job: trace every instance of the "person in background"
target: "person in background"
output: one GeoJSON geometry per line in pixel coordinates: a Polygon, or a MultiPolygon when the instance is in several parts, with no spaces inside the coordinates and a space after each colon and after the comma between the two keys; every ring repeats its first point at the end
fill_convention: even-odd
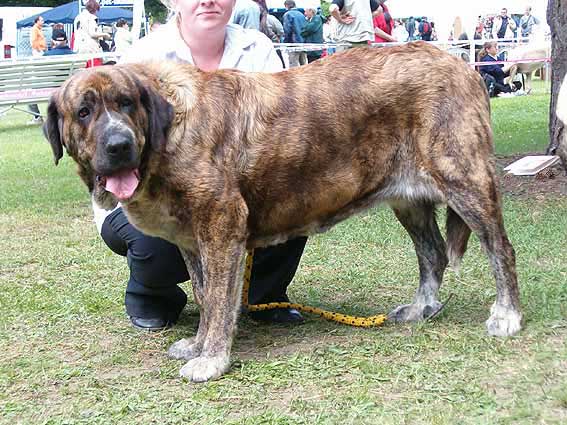
{"type": "MultiPolygon", "coordinates": [[[[323,20],[314,7],[306,7],[304,12],[306,19],[306,23],[301,32],[301,36],[303,37],[304,43],[313,43],[320,44],[324,43],[323,34],[323,20]]],[[[315,51],[306,51],[308,64],[322,57],[322,50],[317,50],[315,51]]]]}
{"type": "Polygon", "coordinates": [[[267,17],[266,22],[269,30],[272,35],[270,38],[275,43],[279,43],[283,40],[284,34],[283,26],[279,19],[275,15],[268,14],[267,17]]]}
{"type": "Polygon", "coordinates": [[[415,28],[415,20],[413,16],[410,16],[406,22],[405,25],[406,30],[408,33],[408,41],[412,41],[416,38],[414,38],[415,28]]]}
{"type": "MultiPolygon", "coordinates": [[[[268,14],[266,18],[266,24],[271,35],[270,38],[273,43],[281,43],[283,39],[284,35],[283,25],[277,17],[270,14],[268,14]]],[[[276,52],[282,63],[282,65],[285,69],[285,61],[282,53],[280,49],[277,49],[276,52]]]]}
{"type": "Polygon", "coordinates": [[[47,51],[44,55],[45,56],[65,55],[74,53],[68,45],[68,41],[66,33],[63,29],[54,29],[52,33],[51,40],[52,38],[51,45],[51,49],[47,51]]]}
{"type": "Polygon", "coordinates": [[[532,9],[531,6],[526,6],[524,14],[521,18],[520,21],[521,38],[527,38],[531,36],[533,32],[535,26],[539,25],[539,20],[531,14],[532,9]]]}
{"type": "Polygon", "coordinates": [[[379,6],[373,13],[374,41],[378,43],[389,42],[396,42],[397,40],[392,34],[394,28],[394,24],[393,20],[385,3],[386,0],[378,0],[379,6]]]}
{"type": "Polygon", "coordinates": [[[418,32],[421,39],[421,40],[426,41],[431,41],[432,31],[431,23],[428,21],[427,17],[423,17],[419,19],[418,32]]]}
{"type": "MultiPolygon", "coordinates": [[[[110,39],[111,35],[98,30],[97,16],[96,15],[100,9],[100,6],[96,0],[88,0],[85,7],[75,19],[74,24],[75,35],[74,44],[74,52],[81,54],[89,54],[102,52],[102,48],[99,42],[102,39],[110,39]]],[[[103,63],[101,59],[99,63],[103,63]]]]}
{"type": "Polygon", "coordinates": [[[500,14],[495,17],[493,21],[492,34],[493,38],[502,39],[514,39],[514,32],[517,27],[516,23],[512,17],[508,16],[507,8],[502,8],[500,14]]]}
{"type": "Polygon", "coordinates": [[[43,28],[44,20],[42,16],[39,16],[35,18],[33,26],[30,33],[30,42],[32,50],[32,56],[38,57],[43,55],[47,49],[46,39],[43,33],[43,28]]]}
{"type": "Polygon", "coordinates": [[[484,30],[484,23],[481,16],[478,16],[477,24],[476,24],[475,28],[475,32],[473,38],[473,39],[478,40],[482,39],[484,35],[483,36],[484,30]]]}
{"type": "Polygon", "coordinates": [[[401,21],[402,20],[394,20],[394,28],[392,32],[392,36],[397,40],[403,42],[409,41],[409,35],[405,27],[401,21]]]}
{"type": "MultiPolygon", "coordinates": [[[[279,20],[276,17],[269,15],[267,6],[265,0],[253,0],[257,5],[259,9],[260,13],[259,24],[258,30],[266,35],[272,42],[276,43],[280,43],[283,35],[283,27],[279,20]]],[[[286,67],[285,66],[285,62],[281,53],[280,50],[276,50],[278,56],[282,62],[282,66],[286,67]]]]}
{"type": "Polygon", "coordinates": [[[502,59],[497,56],[498,43],[494,41],[484,42],[483,48],[479,53],[479,61],[489,64],[480,66],[480,72],[486,84],[489,96],[493,97],[497,96],[501,93],[510,93],[521,88],[521,83],[517,82],[514,82],[514,90],[503,80],[510,74],[503,71],[503,64],[490,64],[490,62],[496,62],[502,59]]]}
{"type": "Polygon", "coordinates": [[[435,22],[431,21],[433,22],[430,22],[431,28],[431,41],[436,41],[438,40],[438,36],[435,25],[435,22]]]}
{"type": "Polygon", "coordinates": [[[132,35],[128,28],[128,24],[125,19],[120,18],[116,23],[116,31],[114,35],[114,45],[113,50],[118,53],[123,53],[131,46],[132,42],[132,35]]]}
{"type": "MultiPolygon", "coordinates": [[[[213,71],[219,69],[235,69],[247,72],[281,72],[282,67],[271,41],[257,30],[248,29],[229,23],[235,0],[178,0],[169,4],[162,0],[165,5],[173,9],[174,16],[158,30],[135,42],[121,58],[121,62],[138,62],[146,60],[168,60],[192,64],[204,71],[213,71]]],[[[126,311],[133,326],[140,329],[153,331],[167,328],[176,322],[187,301],[186,293],[177,285],[188,280],[189,276],[185,263],[177,246],[160,238],[147,236],[130,224],[120,206],[111,211],[101,209],[93,201],[93,210],[97,227],[104,241],[112,251],[127,258],[130,273],[125,296],[126,311]]],[[[250,286],[249,303],[254,304],[289,300],[286,291],[294,276],[300,261],[307,238],[300,237],[275,246],[255,250],[250,286]]],[[[273,310],[250,312],[249,316],[254,320],[283,323],[299,323],[304,319],[296,309],[281,308],[273,310]]]]}
{"type": "MultiPolygon", "coordinates": [[[[325,43],[336,43],[336,31],[337,21],[330,15],[326,17],[326,20],[323,25],[323,36],[325,43]]],[[[335,53],[336,49],[335,47],[330,47],[330,46],[326,48],[326,54],[331,55],[335,53]]]]}
{"type": "MultiPolygon", "coordinates": [[[[304,40],[301,34],[306,23],[306,17],[296,8],[296,4],[294,0],[284,0],[284,6],[287,10],[283,16],[284,40],[285,43],[304,43],[304,40]]],[[[307,64],[307,56],[305,51],[291,51],[288,53],[289,59],[289,68],[307,64]]]]}
{"type": "Polygon", "coordinates": [[[260,26],[261,14],[260,7],[257,3],[252,0],[236,0],[233,11],[231,21],[232,19],[232,23],[239,25],[244,28],[251,29],[260,30],[260,26]]]}
{"type": "MultiPolygon", "coordinates": [[[[47,49],[45,37],[43,33],[43,28],[44,20],[42,16],[37,16],[34,21],[34,24],[30,33],[30,42],[32,50],[32,57],[42,57],[47,49]]],[[[28,104],[27,110],[34,117],[26,124],[31,125],[39,125],[43,123],[43,119],[40,113],[38,105],[34,103],[35,104],[28,104]]]]}
{"type": "MultiPolygon", "coordinates": [[[[333,0],[329,8],[329,12],[338,21],[336,35],[338,43],[350,43],[352,47],[367,45],[374,40],[374,33],[372,13],[378,9],[378,4],[377,0],[333,0]]],[[[349,47],[341,46],[337,46],[337,52],[346,50],[349,47]]]]}

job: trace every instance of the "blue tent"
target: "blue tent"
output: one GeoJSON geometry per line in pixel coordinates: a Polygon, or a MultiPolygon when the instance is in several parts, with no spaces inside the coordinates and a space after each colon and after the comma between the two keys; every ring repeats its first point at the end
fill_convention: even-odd
{"type": "MultiPolygon", "coordinates": [[[[44,19],[46,25],[58,23],[67,24],[73,24],[74,19],[79,14],[78,2],[74,1],[54,8],[42,13],[31,16],[17,22],[17,29],[33,26],[35,18],[41,15],[44,19]]],[[[101,7],[97,15],[99,24],[111,24],[122,18],[132,24],[133,11],[116,7],[101,7]]]]}

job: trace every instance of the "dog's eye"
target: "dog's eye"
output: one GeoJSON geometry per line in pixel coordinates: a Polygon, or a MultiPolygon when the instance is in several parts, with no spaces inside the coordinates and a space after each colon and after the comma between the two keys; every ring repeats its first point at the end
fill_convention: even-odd
{"type": "Polygon", "coordinates": [[[133,104],[132,100],[127,98],[123,98],[119,100],[119,104],[122,109],[130,108],[133,104]]]}
{"type": "Polygon", "coordinates": [[[78,113],[79,117],[82,119],[86,118],[90,113],[90,110],[86,107],[84,107],[80,109],[78,113]]]}

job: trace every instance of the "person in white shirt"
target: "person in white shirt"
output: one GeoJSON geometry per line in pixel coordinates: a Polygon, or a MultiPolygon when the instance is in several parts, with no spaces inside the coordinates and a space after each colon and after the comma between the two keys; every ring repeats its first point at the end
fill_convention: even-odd
{"type": "Polygon", "coordinates": [[[88,53],[96,53],[103,52],[99,42],[102,39],[109,39],[111,35],[98,30],[97,14],[100,9],[100,6],[96,0],[88,0],[84,8],[74,21],[74,26],[75,36],[73,50],[77,53],[83,54],[88,53]]]}
{"type": "MultiPolygon", "coordinates": [[[[175,0],[167,4],[175,13],[172,19],[158,30],[139,40],[122,56],[121,62],[138,62],[146,60],[168,60],[193,64],[205,71],[229,68],[257,72],[274,72],[282,70],[282,66],[271,41],[257,30],[245,29],[238,25],[229,23],[235,0],[175,0]]],[[[112,211],[101,210],[93,201],[95,221],[103,239],[114,252],[127,257],[130,274],[125,297],[126,310],[134,327],[147,330],[160,330],[176,322],[187,301],[186,293],[177,285],[189,279],[185,264],[177,247],[164,239],[146,236],[131,225],[120,207],[112,211]]],[[[288,301],[286,291],[297,269],[307,238],[301,237],[273,247],[255,250],[249,297],[249,304],[282,301],[288,301]]],[[[277,309],[248,313],[253,319],[283,323],[296,323],[304,320],[296,309],[277,309]]]]}
{"type": "Polygon", "coordinates": [[[116,30],[114,36],[114,51],[120,53],[124,53],[128,49],[129,49],[132,43],[132,35],[128,28],[128,24],[125,19],[120,18],[116,23],[116,30]]]}

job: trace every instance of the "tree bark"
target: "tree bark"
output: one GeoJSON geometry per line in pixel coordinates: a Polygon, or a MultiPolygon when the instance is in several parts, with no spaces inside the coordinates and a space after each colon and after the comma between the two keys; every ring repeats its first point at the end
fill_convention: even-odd
{"type": "Polygon", "coordinates": [[[557,119],[556,113],[557,99],[561,84],[567,72],[567,38],[567,0],[548,0],[547,13],[547,21],[551,30],[551,39],[552,43],[551,54],[551,92],[550,113],[549,128],[550,142],[547,151],[548,155],[556,152],[561,142],[564,129],[563,123],[557,119]]]}

